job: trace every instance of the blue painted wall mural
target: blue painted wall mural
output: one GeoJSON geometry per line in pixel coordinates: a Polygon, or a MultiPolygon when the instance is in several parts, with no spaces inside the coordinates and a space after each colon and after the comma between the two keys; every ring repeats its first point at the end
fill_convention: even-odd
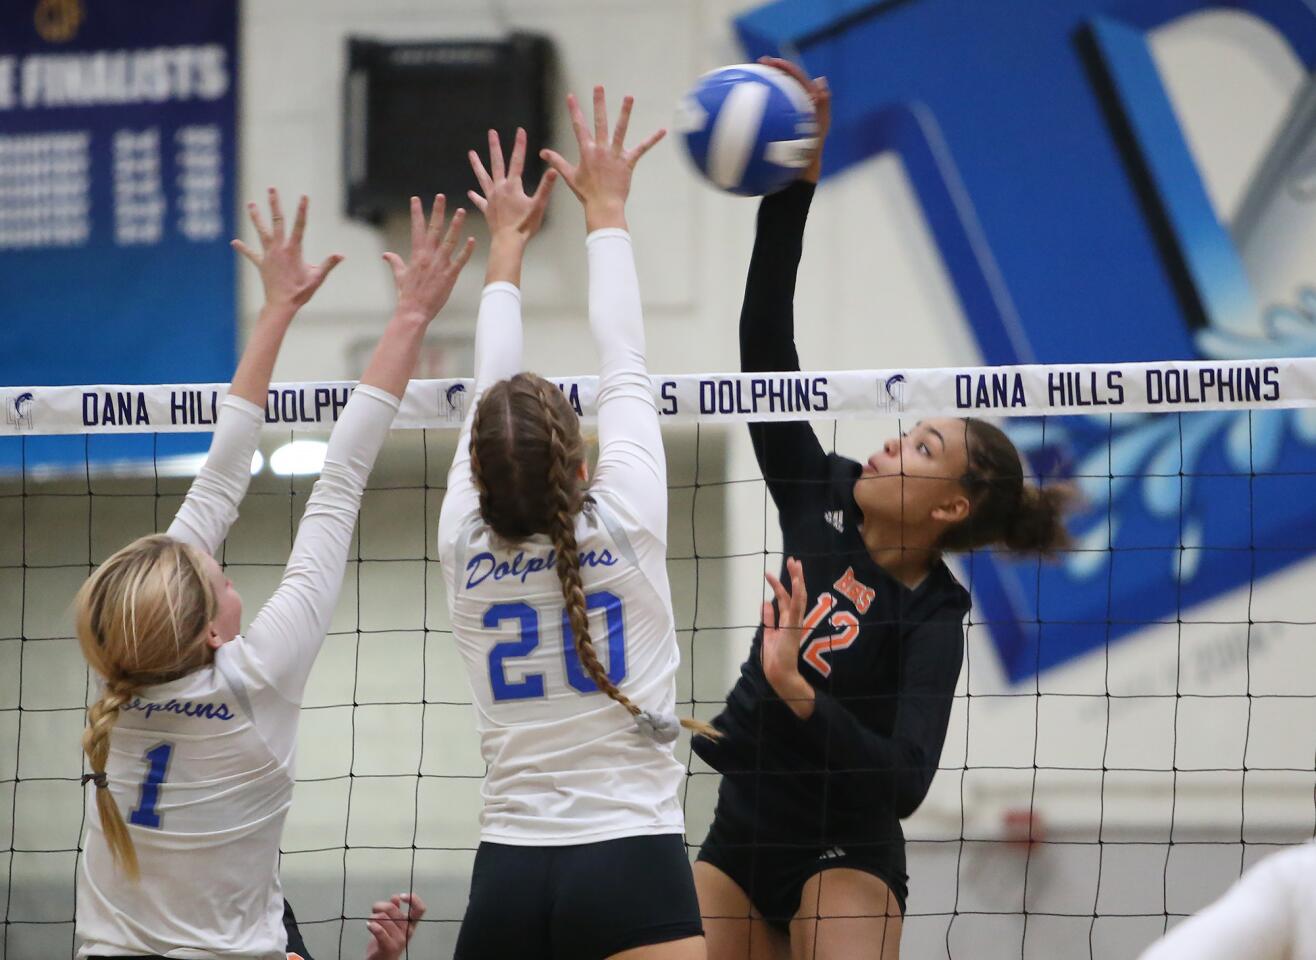
{"type": "MultiPolygon", "coordinates": [[[[887,150],[899,154],[985,361],[992,364],[1256,358],[1316,354],[1316,283],[1277,288],[1263,275],[1275,237],[1266,212],[1276,202],[1311,202],[1316,93],[1301,91],[1232,224],[1220,222],[1150,51],[1148,31],[1200,11],[1225,9],[1257,18],[1279,33],[1308,72],[1316,65],[1316,11],[1304,0],[1253,0],[1224,4],[1189,0],[778,0],[736,20],[747,55],[788,55],[831,82],[835,113],[823,173],[830,177],[887,150]]],[[[1053,567],[976,554],[969,563],[978,622],[987,622],[1010,679],[1021,680],[1157,622],[1174,622],[1182,611],[1311,555],[1316,536],[1316,509],[1308,488],[1316,463],[1316,418],[1296,412],[1106,417],[1095,404],[1089,416],[1054,418],[1011,428],[1038,471],[1076,481],[1087,501],[1073,526],[1081,548],[1053,567]]],[[[1224,381],[1166,389],[1237,390],[1224,381]]],[[[1084,399],[1099,402],[1100,386],[1084,399]]]]}

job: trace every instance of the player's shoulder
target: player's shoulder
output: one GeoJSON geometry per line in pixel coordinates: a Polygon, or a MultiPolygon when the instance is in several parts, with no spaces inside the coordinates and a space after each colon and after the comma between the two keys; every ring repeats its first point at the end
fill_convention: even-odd
{"type": "Polygon", "coordinates": [[[665,543],[665,530],[654,530],[645,522],[643,512],[624,494],[607,485],[599,485],[590,489],[590,493],[577,519],[577,536],[583,543],[586,538],[611,541],[625,554],[632,553],[649,537],[665,543]]]}
{"type": "Polygon", "coordinates": [[[1316,898],[1316,841],[1308,841],[1271,854],[1257,864],[1257,869],[1266,871],[1282,879],[1286,884],[1310,891],[1312,896],[1316,898]]]}

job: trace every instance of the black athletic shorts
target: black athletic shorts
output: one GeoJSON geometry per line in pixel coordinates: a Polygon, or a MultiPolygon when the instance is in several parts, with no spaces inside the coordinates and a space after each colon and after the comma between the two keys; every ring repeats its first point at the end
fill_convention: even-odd
{"type": "Polygon", "coordinates": [[[790,922],[799,910],[804,885],[814,875],[833,868],[855,869],[875,876],[884,882],[896,899],[902,916],[906,911],[907,874],[893,866],[889,843],[849,843],[830,846],[805,842],[776,842],[757,839],[752,828],[728,817],[720,807],[697,858],[716,867],[738,884],[764,919],[778,929],[788,932],[790,922]]]}
{"type": "MultiPolygon", "coordinates": [[[[303,941],[295,916],[289,902],[285,898],[283,920],[287,937],[287,946],[286,951],[290,960],[313,960],[303,941]]],[[[108,958],[92,956],[87,960],[165,960],[160,957],[118,957],[108,958]]]]}
{"type": "Polygon", "coordinates": [[[301,960],[314,960],[306,947],[299,929],[294,912],[289,902],[285,898],[283,920],[287,937],[286,951],[290,960],[294,958],[301,960]]]}
{"type": "Polygon", "coordinates": [[[476,854],[469,902],[458,936],[454,960],[534,960],[601,960],[624,950],[703,935],[694,883],[683,839],[680,835],[651,835],[558,847],[528,847],[482,842],[476,854]]]}

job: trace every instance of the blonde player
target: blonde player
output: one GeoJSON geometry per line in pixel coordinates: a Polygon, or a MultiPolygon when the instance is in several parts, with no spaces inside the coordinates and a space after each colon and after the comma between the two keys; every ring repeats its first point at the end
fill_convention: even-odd
{"type": "Polygon", "coordinates": [[[77,883],[78,956],[285,957],[284,905],[277,873],[279,839],[291,799],[300,700],[335,606],[364,485],[392,421],[430,320],[444,304],[473,246],[455,247],[464,213],[458,211],[445,235],[441,198],[427,228],[418,199],[412,198],[412,261],[387,253],[398,290],[398,304],[360,383],[333,430],[321,475],[312,492],[281,584],[241,636],[241,600],[213,557],[235,518],[247,486],[272,368],[287,324],[341,257],[312,268],[301,261],[306,199],[286,235],[277,195],[271,190],[272,229],[251,209],[264,253],[234,243],[260,269],[267,300],[225,400],[207,461],[166,534],[143,537],[114,554],[85,582],[76,600],[77,630],[84,655],[102,682],[83,739],[90,769],[85,853],[77,883]]]}
{"type": "Polygon", "coordinates": [[[575,167],[550,150],[542,154],[582,201],[588,230],[589,320],[601,361],[598,401],[599,460],[593,483],[588,476],[577,416],[557,386],[523,370],[519,280],[524,246],[540,225],[553,179],[551,171],[531,198],[521,188],[525,135],[519,131],[507,170],[496,134],[490,133],[490,169],[471,156],[483,195],[472,195],[491,228],[491,253],[476,333],[476,385],[473,406],[460,438],[439,523],[439,545],[454,635],[469,673],[488,772],[471,893],[455,951],[460,960],[553,957],[594,960],[617,956],[671,960],[704,957],[698,906],[683,840],[683,814],[678,794],[685,770],[674,756],[677,647],[665,559],[667,500],[662,438],[645,362],[641,306],[625,210],[634,164],[664,133],[660,130],[631,151],[623,146],[632,101],[628,96],[610,136],[601,86],[594,91],[595,122],[592,136],[573,97],[568,100],[581,156],[575,167]]]}

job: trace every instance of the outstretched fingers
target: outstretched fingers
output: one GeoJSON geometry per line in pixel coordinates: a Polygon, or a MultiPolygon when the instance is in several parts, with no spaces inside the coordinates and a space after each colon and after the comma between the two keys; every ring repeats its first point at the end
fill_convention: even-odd
{"type": "Polygon", "coordinates": [[[578,101],[574,94],[568,94],[567,99],[568,111],[577,141],[582,151],[590,143],[591,139],[585,124],[585,120],[578,101]]]}
{"type": "Polygon", "coordinates": [[[555,151],[545,148],[540,151],[540,156],[572,189],[576,190],[575,181],[576,167],[571,164],[563,157],[555,151]]]}
{"type": "Polygon", "coordinates": [[[791,596],[779,579],[770,572],[766,572],[765,577],[773,591],[778,605],[778,609],[782,620],[781,626],[789,626],[785,619],[790,608],[791,596]]]}
{"type": "Polygon", "coordinates": [[[624,152],[624,143],[634,102],[633,96],[627,94],[623,100],[616,127],[613,132],[612,145],[614,152],[620,153],[624,152]]]}
{"type": "Polygon", "coordinates": [[[452,260],[453,265],[458,273],[463,269],[473,254],[476,243],[474,237],[467,237],[462,248],[452,260]]]}
{"type": "Polygon", "coordinates": [[[765,572],[765,577],[772,589],[777,603],[777,615],[772,625],[780,625],[782,629],[798,628],[802,625],[804,608],[807,598],[802,565],[798,559],[788,558],[786,564],[790,590],[771,572],[765,572]]]}
{"type": "Polygon", "coordinates": [[[235,239],[231,241],[231,247],[246,258],[254,265],[258,267],[261,265],[261,257],[245,243],[239,239],[235,239]]]}
{"type": "Polygon", "coordinates": [[[495,182],[505,179],[506,175],[503,153],[499,136],[496,130],[490,129],[488,133],[488,140],[490,156],[490,171],[495,182]]]}
{"type": "Polygon", "coordinates": [[[423,247],[426,228],[426,222],[422,204],[418,196],[412,196],[410,200],[411,250],[413,255],[423,247]]]}
{"type": "Polygon", "coordinates": [[[524,128],[518,127],[516,133],[507,171],[507,177],[514,180],[518,180],[522,177],[527,146],[527,136],[524,128]]]}
{"type": "Polygon", "coordinates": [[[300,249],[306,225],[309,200],[307,196],[303,194],[300,198],[295,216],[293,228],[291,233],[290,240],[293,246],[300,249]]]}
{"type": "Polygon", "coordinates": [[[805,606],[807,599],[802,563],[798,559],[790,558],[787,562],[787,569],[791,579],[790,613],[791,626],[797,627],[802,624],[805,606]]]}
{"type": "Polygon", "coordinates": [[[667,132],[665,128],[661,128],[652,134],[636,148],[627,155],[627,161],[632,168],[650,149],[664,138],[667,132]]]}
{"type": "Polygon", "coordinates": [[[388,264],[391,269],[396,282],[400,282],[403,275],[406,269],[406,264],[398,254],[391,252],[386,252],[381,256],[388,264]]]}
{"type": "Polygon", "coordinates": [[[270,187],[268,191],[272,225],[272,237],[275,242],[281,242],[285,237],[284,222],[284,217],[279,196],[277,189],[270,187]]]}
{"type": "Polygon", "coordinates": [[[273,235],[264,221],[259,209],[258,204],[253,201],[247,204],[249,216],[263,248],[268,248],[273,242],[273,235]]]}
{"type": "MultiPolygon", "coordinates": [[[[442,245],[446,252],[450,252],[455,248],[459,234],[465,220],[466,212],[463,208],[459,208],[451,219],[446,233],[443,238],[442,245]]],[[[434,228],[434,235],[438,235],[438,229],[442,224],[442,217],[434,228]]]]}
{"type": "Polygon", "coordinates": [[[469,150],[468,157],[474,174],[481,190],[486,197],[493,191],[493,182],[476,150],[469,150]]]}
{"type": "Polygon", "coordinates": [[[319,267],[320,275],[319,282],[322,283],[336,266],[344,260],[344,256],[340,254],[331,254],[323,260],[319,267]]]}
{"type": "Polygon", "coordinates": [[[446,196],[440,193],[435,195],[427,230],[426,237],[428,244],[432,247],[437,243],[443,227],[446,210],[446,196]]]}
{"type": "Polygon", "coordinates": [[[532,198],[535,208],[543,209],[547,204],[553,188],[558,178],[557,171],[550,169],[544,173],[532,198]]]}
{"type": "Polygon", "coordinates": [[[605,93],[602,85],[596,85],[593,90],[594,134],[594,142],[601,143],[606,142],[608,129],[605,93]]]}

